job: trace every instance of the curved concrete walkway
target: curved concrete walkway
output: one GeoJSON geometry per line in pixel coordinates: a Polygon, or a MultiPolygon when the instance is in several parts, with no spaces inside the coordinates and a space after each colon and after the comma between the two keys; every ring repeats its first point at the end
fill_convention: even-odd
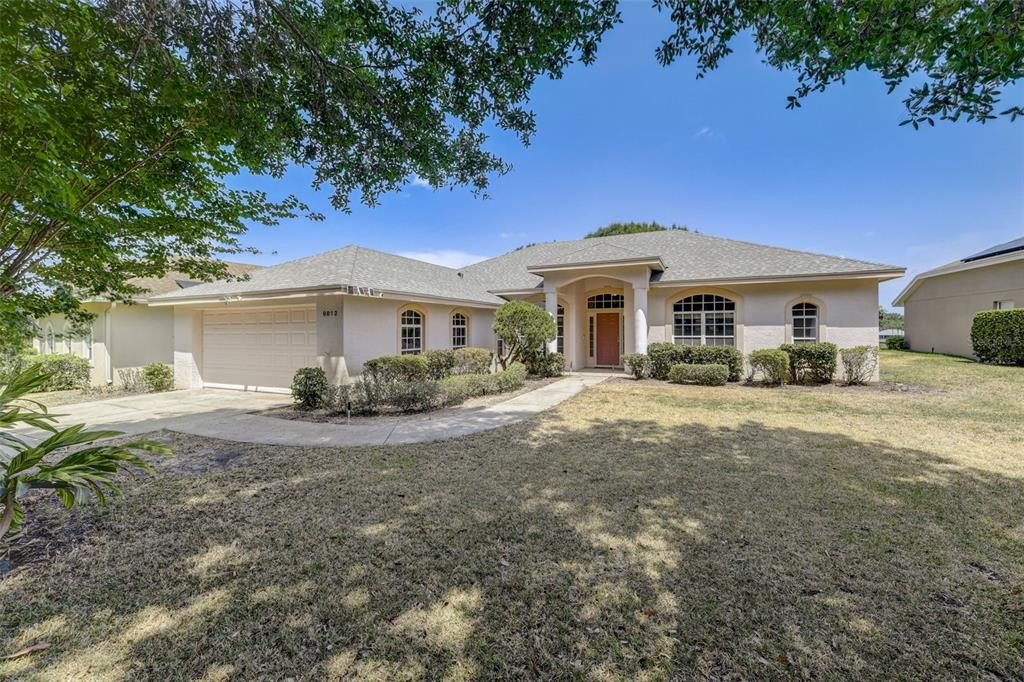
{"type": "MultiPolygon", "coordinates": [[[[51,411],[60,415],[61,424],[85,423],[91,428],[115,429],[132,435],[164,429],[195,435],[247,443],[326,447],[342,447],[426,442],[471,434],[514,423],[547,409],[608,378],[609,374],[572,374],[561,380],[488,407],[436,416],[428,413],[403,417],[359,420],[351,424],[315,423],[264,416],[254,413],[291,403],[289,396],[208,389],[133,396],[57,407],[51,411]]],[[[38,436],[41,432],[19,430],[21,436],[38,436]]]]}
{"type": "Polygon", "coordinates": [[[428,413],[402,417],[359,420],[351,424],[318,423],[283,419],[253,414],[240,414],[228,420],[214,418],[192,419],[170,429],[184,433],[250,443],[327,447],[339,447],[427,442],[466,435],[514,423],[552,407],[577,394],[585,388],[603,382],[608,376],[594,375],[574,375],[489,407],[436,417],[428,413]]]}

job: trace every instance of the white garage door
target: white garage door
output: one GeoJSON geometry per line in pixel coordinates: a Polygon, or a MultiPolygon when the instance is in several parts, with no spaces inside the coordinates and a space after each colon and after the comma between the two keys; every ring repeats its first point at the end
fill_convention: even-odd
{"type": "Polygon", "coordinates": [[[278,392],[288,392],[295,371],[302,367],[318,366],[316,354],[316,328],[315,305],[203,311],[203,385],[218,388],[278,392]]]}

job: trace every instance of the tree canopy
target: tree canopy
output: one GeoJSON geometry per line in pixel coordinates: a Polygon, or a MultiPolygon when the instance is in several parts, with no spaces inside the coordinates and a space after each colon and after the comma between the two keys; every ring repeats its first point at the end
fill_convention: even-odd
{"type": "Polygon", "coordinates": [[[330,186],[333,208],[346,211],[353,197],[372,207],[382,193],[399,188],[414,175],[436,185],[468,185],[482,193],[491,174],[506,172],[507,164],[486,149],[485,125],[492,124],[529,142],[535,122],[525,103],[537,78],[558,78],[573,60],[593,61],[600,36],[618,20],[615,2],[482,3],[471,0],[442,0],[431,12],[373,2],[293,0],[182,0],[139,3],[134,0],[10,0],[0,5],[0,150],[0,336],[6,339],[29,332],[31,318],[60,311],[79,321],[87,317],[77,306],[82,297],[101,296],[124,301],[139,292],[126,281],[139,276],[159,276],[172,267],[200,280],[226,275],[216,256],[246,251],[239,239],[249,224],[271,224],[296,215],[319,218],[293,196],[272,200],[263,193],[231,189],[225,181],[242,172],[278,176],[293,164],[312,168],[315,188],[330,186]]]}
{"type": "MultiPolygon", "coordinates": [[[[346,212],[354,200],[371,206],[416,176],[434,186],[468,186],[483,194],[492,175],[507,172],[508,164],[487,148],[489,126],[512,133],[527,145],[536,127],[528,96],[538,78],[559,78],[573,61],[593,62],[602,36],[620,20],[616,0],[565,0],[541,3],[440,0],[430,9],[361,0],[7,0],[0,4],[0,311],[0,339],[30,333],[32,318],[59,311],[80,322],[88,317],[77,307],[83,296],[127,300],[139,292],[127,280],[161,275],[173,267],[201,281],[226,275],[218,256],[247,251],[239,238],[250,224],[272,225],[295,215],[321,219],[293,196],[271,198],[262,193],[231,188],[229,180],[239,173],[278,176],[294,165],[312,169],[314,189],[329,188],[333,209],[346,212]]],[[[1024,114],[1019,105],[1000,110],[1001,89],[1024,75],[1024,35],[1020,2],[955,0],[914,3],[708,0],[655,0],[655,7],[669,14],[675,28],[655,52],[662,65],[695,54],[700,77],[718,66],[738,34],[750,31],[769,65],[795,71],[800,82],[788,106],[862,68],[879,73],[892,90],[909,82],[907,124],[934,123],[934,118],[980,120],[1024,114]]]]}
{"type": "Polygon", "coordinates": [[[658,47],[657,58],[667,66],[683,55],[697,56],[698,78],[717,68],[722,59],[732,52],[731,44],[737,36],[750,31],[760,52],[771,67],[796,71],[798,88],[788,99],[788,107],[796,108],[807,95],[844,81],[847,74],[861,69],[876,72],[884,79],[890,93],[905,82],[911,85],[904,102],[909,116],[902,123],[934,125],[934,119],[987,121],[1001,114],[1015,119],[1024,114],[1020,104],[997,110],[1002,89],[1024,76],[1024,6],[1017,0],[933,0],[921,2],[893,2],[889,0],[860,0],[853,2],[790,0],[751,2],[747,0],[654,0],[655,7],[669,14],[677,29],[658,47]]]}
{"type": "Polygon", "coordinates": [[[584,238],[592,238],[616,235],[671,230],[678,230],[689,231],[688,227],[675,224],[674,223],[670,226],[665,226],[656,222],[615,222],[586,234],[584,238]]]}
{"type": "Polygon", "coordinates": [[[904,318],[902,314],[898,312],[888,310],[879,305],[878,318],[879,329],[891,329],[904,330],[904,318]]]}

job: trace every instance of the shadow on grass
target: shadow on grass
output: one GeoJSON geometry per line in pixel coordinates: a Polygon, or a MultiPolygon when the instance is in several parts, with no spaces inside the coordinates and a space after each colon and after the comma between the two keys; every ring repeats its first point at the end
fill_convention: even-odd
{"type": "Polygon", "coordinates": [[[0,581],[0,654],[45,639],[53,649],[0,666],[0,677],[282,678],[736,678],[857,676],[867,678],[977,677],[1013,678],[1024,671],[1021,481],[991,472],[965,469],[928,453],[803,429],[769,428],[754,421],[723,428],[632,419],[568,423],[557,414],[477,436],[429,445],[330,450],[250,446],[227,470],[154,479],[137,486],[122,504],[89,514],[90,540],[52,562],[0,581]]]}

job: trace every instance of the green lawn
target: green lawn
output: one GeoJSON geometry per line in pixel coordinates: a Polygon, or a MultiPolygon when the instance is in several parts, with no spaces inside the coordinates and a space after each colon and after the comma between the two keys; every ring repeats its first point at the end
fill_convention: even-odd
{"type": "MultiPolygon", "coordinates": [[[[52,644],[47,651],[0,664],[0,678],[54,679],[421,679],[511,678],[640,679],[712,678],[1015,679],[1024,674],[1024,369],[983,366],[944,356],[884,352],[882,387],[704,388],[622,380],[606,383],[531,421],[496,431],[433,445],[330,450],[250,446],[175,436],[177,455],[108,509],[73,514],[64,534],[46,546],[52,560],[20,568],[0,582],[0,656],[39,641],[52,644]]],[[[39,504],[33,512],[51,519],[53,507],[39,504]]]]}

